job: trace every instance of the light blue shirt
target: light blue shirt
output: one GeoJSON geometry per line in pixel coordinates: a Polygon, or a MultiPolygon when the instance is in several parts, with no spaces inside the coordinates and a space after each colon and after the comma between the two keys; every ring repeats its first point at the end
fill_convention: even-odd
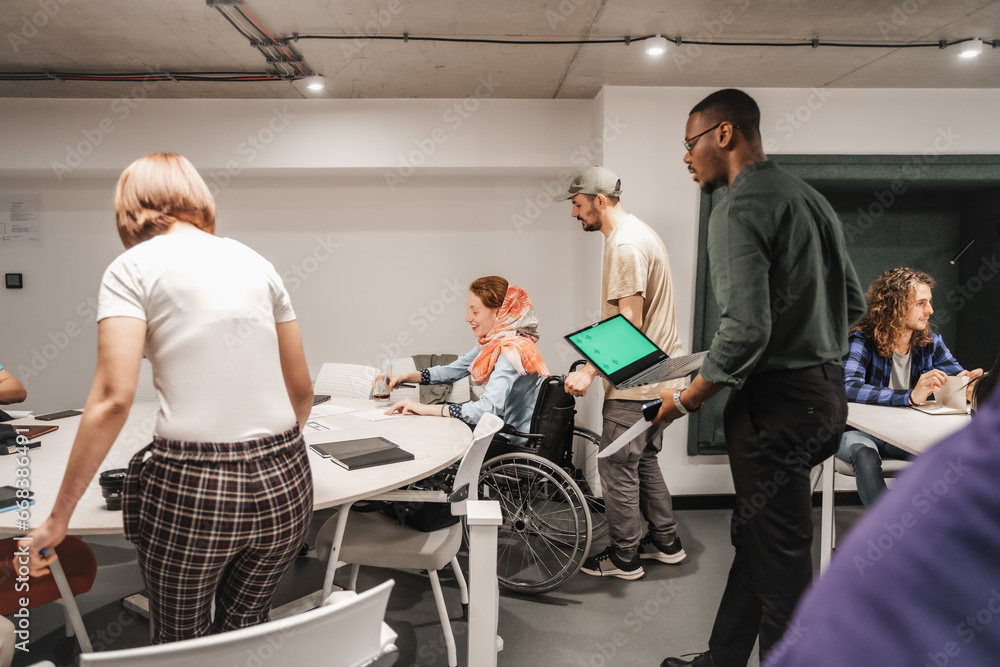
{"type": "MultiPolygon", "coordinates": [[[[450,415],[461,419],[474,427],[483,415],[488,412],[501,417],[506,424],[521,432],[529,432],[531,420],[542,380],[540,375],[533,373],[520,375],[510,362],[501,353],[479,400],[451,406],[450,415]]],[[[430,384],[452,383],[470,375],[469,368],[481,351],[482,347],[478,345],[450,364],[426,369],[430,384]]],[[[526,445],[527,439],[508,437],[513,444],[526,445]]]]}

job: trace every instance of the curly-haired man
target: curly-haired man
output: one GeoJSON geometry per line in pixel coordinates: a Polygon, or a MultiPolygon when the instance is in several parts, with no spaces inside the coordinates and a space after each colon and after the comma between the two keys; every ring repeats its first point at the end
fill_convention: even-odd
{"type": "MultiPolygon", "coordinates": [[[[849,401],[894,406],[923,404],[932,393],[940,389],[948,375],[979,377],[983,370],[965,371],[945,345],[940,335],[931,331],[928,320],[933,312],[932,299],[933,278],[928,274],[904,267],[884,271],[867,289],[867,314],[850,330],[849,353],[845,361],[845,388],[849,401]]],[[[882,458],[904,459],[910,457],[905,451],[862,431],[848,429],[843,435],[836,456],[853,466],[860,499],[867,509],[886,488],[882,473],[882,458]]]]}

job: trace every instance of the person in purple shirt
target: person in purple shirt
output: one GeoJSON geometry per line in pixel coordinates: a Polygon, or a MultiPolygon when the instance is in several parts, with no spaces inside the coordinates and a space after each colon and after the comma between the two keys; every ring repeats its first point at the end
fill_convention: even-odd
{"type": "Polygon", "coordinates": [[[860,665],[931,667],[1000,665],[1000,483],[1000,392],[993,392],[973,418],[971,425],[928,450],[898,479],[893,491],[867,512],[838,548],[828,570],[803,597],[784,637],[769,654],[764,667],[856,667],[860,665]]]}
{"type": "MultiPolygon", "coordinates": [[[[933,312],[931,291],[935,283],[930,275],[905,267],[886,270],[871,283],[866,294],[867,312],[851,331],[844,375],[845,388],[848,401],[893,406],[920,405],[943,385],[948,375],[969,376],[973,379],[982,374],[982,370],[965,371],[945,345],[940,335],[931,331],[929,319],[933,312]]],[[[843,434],[836,456],[853,466],[859,495],[864,506],[869,508],[886,488],[882,472],[882,458],[906,459],[910,456],[904,451],[868,433],[849,428],[843,434]]]]}

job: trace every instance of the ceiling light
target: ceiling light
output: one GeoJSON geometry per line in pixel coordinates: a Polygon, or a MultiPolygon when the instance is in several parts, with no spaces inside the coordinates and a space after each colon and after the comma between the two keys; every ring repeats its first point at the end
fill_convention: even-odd
{"type": "Polygon", "coordinates": [[[657,35],[646,40],[645,50],[646,54],[656,56],[664,54],[667,50],[668,46],[668,40],[664,37],[657,35]]]}
{"type": "Polygon", "coordinates": [[[325,79],[322,75],[314,74],[303,79],[303,83],[308,90],[316,92],[324,90],[326,86],[325,79]]]}
{"type": "Polygon", "coordinates": [[[962,44],[960,53],[960,57],[965,58],[972,58],[981,55],[983,50],[983,40],[976,38],[962,44]]]}

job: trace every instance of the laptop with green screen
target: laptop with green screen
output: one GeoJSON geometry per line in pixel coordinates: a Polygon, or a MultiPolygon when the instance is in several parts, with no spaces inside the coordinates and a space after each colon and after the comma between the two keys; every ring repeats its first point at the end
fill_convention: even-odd
{"type": "Polygon", "coordinates": [[[622,315],[619,314],[565,336],[566,340],[590,362],[617,390],[660,382],[686,376],[700,368],[705,352],[671,358],[622,315]]]}

